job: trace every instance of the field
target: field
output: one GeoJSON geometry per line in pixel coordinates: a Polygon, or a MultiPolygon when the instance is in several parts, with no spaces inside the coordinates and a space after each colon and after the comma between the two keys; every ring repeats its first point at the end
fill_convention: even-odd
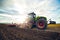
{"type": "Polygon", "coordinates": [[[59,32],[60,34],[60,24],[48,24],[47,30],[50,31],[59,32]]]}
{"type": "Polygon", "coordinates": [[[0,24],[0,40],[60,40],[60,28],[57,26],[60,24],[56,24],[56,27],[55,24],[49,24],[46,30],[41,30],[37,29],[39,30],[35,29],[34,30],[30,29],[24,29],[13,27],[9,27],[5,24],[0,24]],[[55,26],[55,27],[54,28],[54,26],[55,26]]]}
{"type": "Polygon", "coordinates": [[[54,27],[60,28],[60,24],[48,24],[48,28],[56,28],[54,27]]]}
{"type": "MultiPolygon", "coordinates": [[[[47,29],[45,31],[57,32],[59,32],[60,34],[60,24],[48,24],[47,29]]],[[[33,30],[36,30],[38,28],[33,28],[33,30]]]]}

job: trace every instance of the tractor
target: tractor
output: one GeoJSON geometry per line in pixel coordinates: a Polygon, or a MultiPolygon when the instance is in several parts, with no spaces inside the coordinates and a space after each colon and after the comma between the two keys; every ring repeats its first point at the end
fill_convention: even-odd
{"type": "Polygon", "coordinates": [[[47,18],[42,16],[41,17],[37,17],[36,19],[36,15],[33,11],[32,13],[27,14],[31,17],[32,23],[33,23],[31,28],[35,28],[33,27],[40,29],[46,29],[47,27],[47,18]]]}
{"type": "MultiPolygon", "coordinates": [[[[27,20],[25,24],[25,22],[21,24],[17,25],[18,24],[13,24],[13,23],[7,26],[11,27],[15,27],[22,28],[27,28],[31,29],[35,28],[43,30],[47,28],[48,22],[46,17],[42,16],[40,16],[36,17],[36,14],[33,12],[28,14],[28,18],[25,20],[27,20]]],[[[48,24],[56,24],[56,22],[51,20],[52,19],[48,19],[51,21],[49,21],[50,23],[48,24]]]]}

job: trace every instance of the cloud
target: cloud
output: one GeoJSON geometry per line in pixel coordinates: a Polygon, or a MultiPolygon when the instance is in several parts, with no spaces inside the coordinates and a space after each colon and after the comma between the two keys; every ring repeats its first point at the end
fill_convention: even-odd
{"type": "Polygon", "coordinates": [[[0,15],[0,23],[9,23],[14,22],[11,20],[13,20],[11,15],[1,14],[0,15]]]}
{"type": "Polygon", "coordinates": [[[19,13],[15,10],[11,9],[0,9],[0,14],[6,14],[13,15],[17,15],[19,13]]]}
{"type": "Polygon", "coordinates": [[[0,3],[4,5],[0,6],[1,9],[0,9],[0,16],[2,14],[3,16],[12,17],[10,15],[13,15],[14,16],[14,15],[26,14],[30,12],[33,12],[34,11],[36,13],[37,16],[46,16],[49,19],[51,18],[53,20],[57,21],[57,23],[59,22],[60,19],[59,18],[60,17],[60,0],[8,0],[9,1],[5,0],[0,3]],[[9,16],[8,16],[9,15],[9,16]]]}

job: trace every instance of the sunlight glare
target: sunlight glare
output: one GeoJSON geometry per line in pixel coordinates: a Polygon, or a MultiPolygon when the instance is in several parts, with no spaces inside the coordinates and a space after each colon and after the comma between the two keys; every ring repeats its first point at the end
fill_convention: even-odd
{"type": "Polygon", "coordinates": [[[26,21],[28,15],[19,15],[21,16],[16,16],[15,18],[15,22],[18,24],[22,23],[26,23],[27,19],[26,21]]]}

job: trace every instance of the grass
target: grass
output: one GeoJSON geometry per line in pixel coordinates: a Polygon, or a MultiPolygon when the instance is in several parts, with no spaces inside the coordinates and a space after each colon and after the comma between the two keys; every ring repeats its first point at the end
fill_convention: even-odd
{"type": "Polygon", "coordinates": [[[48,24],[48,28],[60,28],[60,24],[48,24]]]}

